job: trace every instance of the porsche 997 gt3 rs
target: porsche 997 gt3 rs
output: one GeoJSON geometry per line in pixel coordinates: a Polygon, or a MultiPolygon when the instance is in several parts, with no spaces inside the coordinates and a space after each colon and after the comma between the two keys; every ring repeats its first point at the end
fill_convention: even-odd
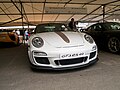
{"type": "Polygon", "coordinates": [[[51,69],[56,70],[67,69],[83,67],[94,63],[98,61],[98,58],[97,47],[94,41],[91,36],[84,33],[78,32],[76,32],[72,30],[66,25],[62,23],[44,23],[46,24],[41,24],[37,25],[35,30],[33,34],[29,37],[28,46],[28,54],[29,58],[32,68],[45,69],[51,69]]]}

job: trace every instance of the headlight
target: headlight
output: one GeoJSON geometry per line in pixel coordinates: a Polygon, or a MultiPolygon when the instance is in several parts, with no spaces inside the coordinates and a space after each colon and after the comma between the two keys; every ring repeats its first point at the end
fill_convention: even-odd
{"type": "Polygon", "coordinates": [[[43,38],[38,37],[34,37],[32,40],[33,47],[34,46],[38,48],[42,47],[44,43],[42,39],[43,38]]]}
{"type": "Polygon", "coordinates": [[[92,47],[92,51],[97,50],[97,46],[95,45],[92,47]]]}
{"type": "Polygon", "coordinates": [[[84,35],[85,40],[87,41],[91,44],[94,42],[93,38],[89,35],[85,34],[87,35],[84,35]]]}

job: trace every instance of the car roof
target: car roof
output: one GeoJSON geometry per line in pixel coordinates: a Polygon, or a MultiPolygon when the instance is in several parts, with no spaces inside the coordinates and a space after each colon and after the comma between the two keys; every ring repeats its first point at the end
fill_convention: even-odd
{"type": "Polygon", "coordinates": [[[95,24],[102,24],[113,23],[119,23],[117,22],[100,22],[95,24]]]}
{"type": "Polygon", "coordinates": [[[42,23],[37,25],[45,25],[48,24],[46,25],[53,24],[66,24],[64,23],[42,23]]]}

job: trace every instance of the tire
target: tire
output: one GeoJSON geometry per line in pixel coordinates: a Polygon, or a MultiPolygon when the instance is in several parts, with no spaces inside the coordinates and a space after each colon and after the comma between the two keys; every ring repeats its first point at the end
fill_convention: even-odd
{"type": "Polygon", "coordinates": [[[108,50],[113,53],[119,53],[120,51],[120,40],[116,37],[111,37],[108,41],[108,50]]]}

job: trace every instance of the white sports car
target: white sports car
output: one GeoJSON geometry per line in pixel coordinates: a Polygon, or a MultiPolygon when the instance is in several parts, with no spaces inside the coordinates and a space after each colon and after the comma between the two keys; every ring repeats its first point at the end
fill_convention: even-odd
{"type": "Polygon", "coordinates": [[[97,47],[94,41],[91,36],[88,35],[84,33],[78,32],[76,32],[72,30],[64,24],[60,23],[44,23],[46,24],[41,24],[37,25],[36,30],[35,28],[34,34],[31,35],[29,39],[28,46],[28,54],[29,58],[32,68],[43,69],[51,69],[56,70],[76,68],[86,66],[94,63],[98,61],[97,51],[97,47]]]}

